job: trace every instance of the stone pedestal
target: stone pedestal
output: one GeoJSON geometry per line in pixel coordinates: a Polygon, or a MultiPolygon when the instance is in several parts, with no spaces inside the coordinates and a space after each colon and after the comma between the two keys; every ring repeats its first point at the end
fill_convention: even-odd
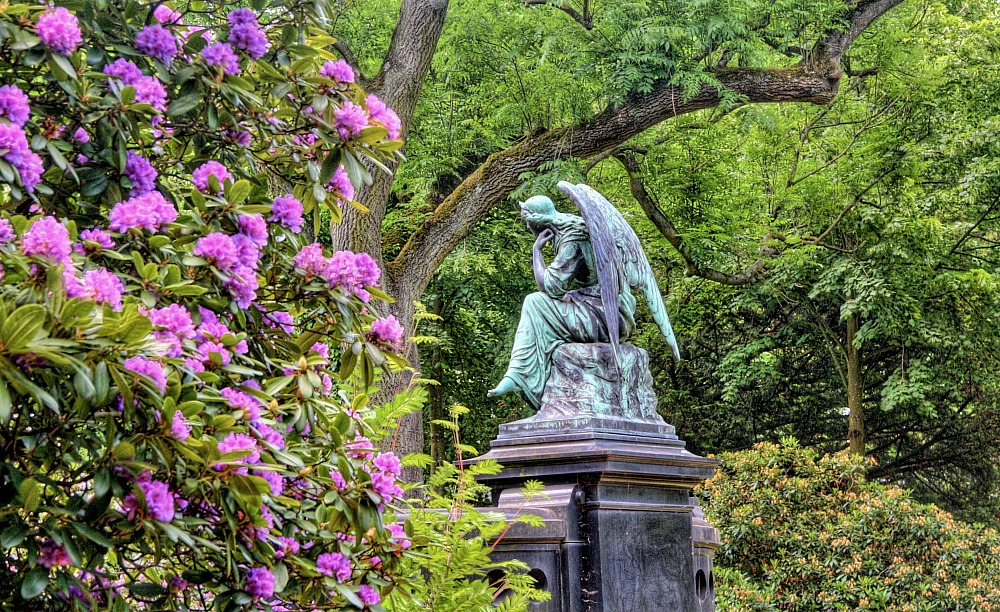
{"type": "Polygon", "coordinates": [[[493,554],[496,559],[516,558],[528,563],[538,584],[553,594],[553,601],[535,605],[535,609],[556,612],[709,612],[714,610],[714,583],[710,560],[718,541],[718,533],[705,522],[690,489],[711,476],[718,462],[691,454],[662,419],[638,423],[618,417],[578,416],[544,420],[528,419],[503,426],[485,457],[497,460],[504,466],[499,474],[480,479],[492,489],[494,504],[504,513],[534,513],[546,520],[543,528],[519,526],[504,537],[493,554]],[[543,482],[546,498],[523,499],[518,489],[529,479],[543,482]]]}

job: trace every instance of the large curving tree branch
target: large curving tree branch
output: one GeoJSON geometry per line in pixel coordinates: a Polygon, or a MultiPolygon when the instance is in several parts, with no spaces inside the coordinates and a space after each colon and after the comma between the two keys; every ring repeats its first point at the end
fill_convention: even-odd
{"type": "MultiPolygon", "coordinates": [[[[679,87],[660,81],[650,93],[632,95],[620,106],[609,108],[584,123],[533,136],[491,156],[456,188],[410,238],[394,261],[385,263],[389,279],[405,279],[418,296],[443,260],[469,233],[474,226],[492,207],[501,202],[519,185],[521,174],[535,170],[541,163],[571,157],[588,158],[620,145],[641,132],[667,119],[718,105],[722,98],[720,90],[706,85],[693,97],[685,100],[679,87]]],[[[714,74],[720,83],[748,103],[808,102],[826,105],[836,95],[842,73],[840,63],[851,43],[880,16],[903,1],[899,0],[860,0],[846,13],[844,28],[831,33],[817,44],[811,56],[794,66],[782,68],[720,68],[714,74]]]]}
{"type": "MultiPolygon", "coordinates": [[[[521,174],[534,170],[543,162],[571,157],[587,158],[617,146],[645,130],[667,119],[688,113],[717,106],[721,100],[721,92],[714,87],[705,86],[694,97],[685,100],[679,87],[661,83],[650,93],[632,96],[620,106],[608,109],[584,123],[535,136],[491,156],[458,186],[411,237],[395,260],[387,264],[388,274],[400,278],[421,278],[425,284],[450,251],[464,239],[477,221],[519,185],[521,174]]],[[[716,76],[722,85],[751,103],[801,102],[828,103],[837,93],[839,74],[831,76],[828,70],[818,69],[811,63],[786,68],[718,70],[716,76]]]]}

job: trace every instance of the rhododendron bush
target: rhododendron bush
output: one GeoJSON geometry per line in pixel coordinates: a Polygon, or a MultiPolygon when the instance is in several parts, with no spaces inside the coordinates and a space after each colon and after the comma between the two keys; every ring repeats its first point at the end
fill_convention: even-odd
{"type": "Polygon", "coordinates": [[[400,460],[371,440],[382,416],[421,395],[418,389],[381,411],[368,406],[367,395],[379,368],[406,366],[398,355],[404,331],[392,317],[380,317],[379,267],[366,253],[331,252],[314,240],[322,207],[336,220],[367,175],[361,159],[376,167],[397,153],[400,123],[391,109],[356,86],[352,68],[329,50],[335,41],[322,30],[324,11],[312,2],[252,3],[253,9],[208,3],[79,2],[44,5],[9,4],[0,9],[0,447],[0,601],[17,609],[238,609],[380,609],[381,600],[401,584],[395,572],[411,545],[405,526],[390,520],[399,495],[400,460]]]}

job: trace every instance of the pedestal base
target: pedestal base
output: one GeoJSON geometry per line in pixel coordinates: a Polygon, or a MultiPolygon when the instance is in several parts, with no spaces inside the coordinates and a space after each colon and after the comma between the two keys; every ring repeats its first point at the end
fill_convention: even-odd
{"type": "Polygon", "coordinates": [[[628,423],[614,419],[568,419],[556,427],[553,421],[532,424],[529,419],[502,426],[500,435],[484,458],[495,459],[503,465],[501,473],[479,479],[492,488],[499,511],[539,514],[545,518],[544,536],[524,526],[507,534],[494,551],[495,558],[518,558],[532,565],[537,580],[553,593],[553,602],[535,606],[537,610],[582,612],[709,612],[715,609],[710,555],[718,545],[718,534],[701,517],[697,502],[690,495],[690,489],[713,475],[717,461],[689,453],[667,423],[628,423]],[[526,480],[542,481],[547,498],[524,500],[519,490],[526,480]]]}

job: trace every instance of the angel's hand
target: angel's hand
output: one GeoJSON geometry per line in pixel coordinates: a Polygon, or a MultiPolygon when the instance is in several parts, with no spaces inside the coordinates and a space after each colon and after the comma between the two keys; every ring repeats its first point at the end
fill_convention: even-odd
{"type": "Polygon", "coordinates": [[[538,234],[533,247],[541,249],[545,244],[553,239],[555,234],[551,229],[547,228],[538,234]]]}

